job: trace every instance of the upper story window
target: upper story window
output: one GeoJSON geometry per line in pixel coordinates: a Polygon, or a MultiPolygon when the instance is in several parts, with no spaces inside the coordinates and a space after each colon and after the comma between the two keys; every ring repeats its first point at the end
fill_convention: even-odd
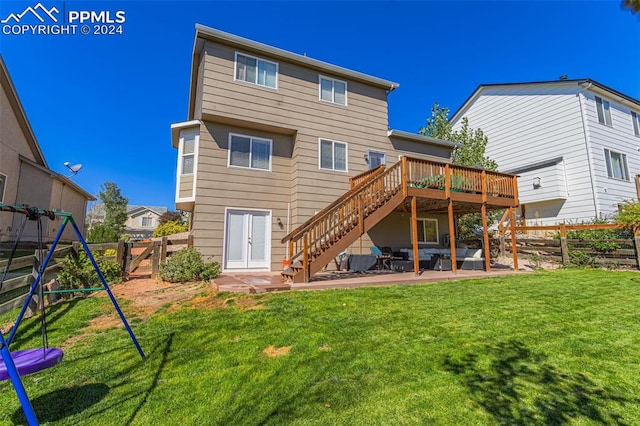
{"type": "Polygon", "coordinates": [[[381,165],[387,164],[386,163],[386,156],[385,152],[374,151],[372,150],[368,150],[367,154],[368,158],[368,163],[369,169],[373,169],[381,165]]]}
{"type": "Polygon", "coordinates": [[[607,169],[607,173],[608,177],[616,179],[625,180],[629,181],[629,176],[626,156],[627,155],[605,149],[605,160],[607,169]]]}
{"type": "Polygon", "coordinates": [[[151,217],[142,217],[141,227],[153,227],[153,218],[151,217]]]}
{"type": "Polygon", "coordinates": [[[599,123],[604,124],[608,126],[612,126],[612,123],[610,109],[610,103],[602,98],[596,96],[595,99],[596,99],[597,113],[599,123]]]}
{"type": "Polygon", "coordinates": [[[323,76],[319,76],[320,84],[319,91],[320,89],[320,100],[347,106],[347,82],[323,76]]]}
{"type": "Polygon", "coordinates": [[[4,193],[6,180],[6,176],[2,174],[0,174],[0,203],[4,202],[4,193]]]}
{"type": "Polygon", "coordinates": [[[196,140],[199,136],[199,130],[184,130],[180,132],[181,151],[180,149],[181,163],[181,175],[191,175],[194,173],[195,163],[195,154],[196,140]]]}
{"type": "Polygon", "coordinates": [[[417,224],[418,236],[417,234],[418,243],[439,243],[438,234],[438,221],[435,219],[427,219],[417,218],[417,224]]]}
{"type": "Polygon", "coordinates": [[[235,134],[229,134],[229,166],[248,168],[271,171],[271,163],[272,141],[273,140],[235,134]]]}
{"type": "Polygon", "coordinates": [[[640,122],[638,118],[638,114],[636,112],[632,111],[631,113],[634,131],[635,136],[640,136],[640,122]]]}
{"type": "Polygon", "coordinates": [[[236,52],[236,62],[235,79],[246,82],[275,89],[277,86],[278,64],[274,62],[269,61],[248,55],[242,54],[236,52]]]}
{"type": "Polygon", "coordinates": [[[319,144],[319,165],[320,169],[340,171],[347,172],[347,144],[342,142],[333,141],[324,139],[320,139],[319,144]]]}

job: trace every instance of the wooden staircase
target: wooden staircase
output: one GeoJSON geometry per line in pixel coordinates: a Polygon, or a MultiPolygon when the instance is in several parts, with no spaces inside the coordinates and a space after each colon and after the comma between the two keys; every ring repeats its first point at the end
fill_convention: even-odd
{"type": "Polygon", "coordinates": [[[282,274],[284,280],[295,283],[309,282],[311,276],[319,271],[343,251],[395,209],[404,201],[402,163],[399,162],[385,170],[382,166],[350,179],[351,189],[312,218],[282,239],[283,244],[288,242],[291,264],[282,274]]]}
{"type": "Polygon", "coordinates": [[[393,211],[409,197],[436,200],[449,216],[449,221],[453,224],[453,202],[460,204],[459,212],[464,212],[465,205],[482,206],[482,210],[512,208],[518,205],[517,176],[416,158],[402,157],[402,160],[387,169],[383,166],[371,170],[350,179],[350,190],[281,240],[288,245],[291,265],[282,274],[284,280],[292,283],[309,282],[311,277],[393,211]]]}

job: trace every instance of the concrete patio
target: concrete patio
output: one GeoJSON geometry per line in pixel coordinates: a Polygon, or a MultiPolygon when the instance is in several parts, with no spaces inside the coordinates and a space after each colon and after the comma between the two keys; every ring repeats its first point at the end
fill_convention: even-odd
{"type": "Polygon", "coordinates": [[[375,270],[363,272],[334,271],[322,272],[315,275],[310,283],[284,283],[280,272],[242,273],[224,273],[212,281],[219,292],[231,292],[251,294],[289,290],[315,290],[335,288],[353,288],[367,286],[407,285],[432,282],[459,280],[474,278],[492,278],[509,275],[531,272],[529,269],[516,271],[510,268],[495,264],[490,272],[465,270],[458,270],[455,274],[451,271],[439,271],[427,270],[423,271],[417,276],[412,272],[399,273],[385,270],[375,270]]]}

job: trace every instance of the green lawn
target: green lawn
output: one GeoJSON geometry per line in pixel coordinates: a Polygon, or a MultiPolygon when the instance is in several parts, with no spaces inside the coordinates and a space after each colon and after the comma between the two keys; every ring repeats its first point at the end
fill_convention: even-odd
{"type": "MultiPolygon", "coordinates": [[[[57,367],[22,378],[41,422],[55,424],[171,425],[192,424],[400,425],[405,424],[640,424],[640,274],[631,272],[591,271],[555,271],[488,279],[410,286],[282,293],[253,296],[218,295],[218,307],[205,309],[186,306],[178,311],[159,313],[144,321],[132,320],[133,328],[149,357],[143,362],[123,329],[112,329],[80,340],[65,351],[65,359],[57,367]],[[289,353],[271,358],[262,351],[269,347],[290,347],[289,353]],[[246,309],[248,297],[262,309],[246,309]]],[[[109,309],[106,299],[93,298],[56,305],[49,312],[50,344],[54,347],[75,334],[94,316],[109,309]]],[[[20,406],[9,382],[1,383],[0,420],[4,425],[23,421],[20,406]]],[[[24,323],[14,348],[41,346],[37,320],[24,323]]]]}

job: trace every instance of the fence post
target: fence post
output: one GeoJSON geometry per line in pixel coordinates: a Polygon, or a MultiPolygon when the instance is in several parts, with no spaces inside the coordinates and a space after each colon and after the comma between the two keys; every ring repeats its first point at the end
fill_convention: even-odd
{"type": "Polygon", "coordinates": [[[78,256],[80,244],[79,241],[73,241],[72,244],[72,249],[73,251],[72,256],[76,257],[78,256]]]}
{"type": "Polygon", "coordinates": [[[124,267],[126,262],[125,258],[126,248],[125,241],[119,238],[118,242],[116,259],[120,269],[120,274],[122,279],[124,279],[125,275],[126,272],[124,267]]]}
{"type": "Polygon", "coordinates": [[[154,241],[153,244],[152,269],[151,276],[152,279],[157,279],[158,274],[159,270],[161,253],[161,242],[159,241],[154,241]]]}
{"type": "Polygon", "coordinates": [[[189,234],[187,238],[187,246],[188,248],[192,248],[194,245],[193,238],[193,234],[189,234]]]}
{"type": "MultiPolygon", "coordinates": [[[[28,308],[28,314],[32,315],[38,312],[38,311],[42,306],[43,300],[40,300],[40,294],[38,290],[33,296],[29,303],[28,308]]],[[[44,259],[41,258],[39,250],[35,250],[34,255],[34,260],[32,270],[32,278],[30,281],[30,286],[37,278],[41,263],[44,259]]],[[[44,273],[40,280],[39,286],[44,286],[44,273]]]]}
{"type": "Polygon", "coordinates": [[[563,265],[566,265],[570,263],[570,259],[568,249],[566,224],[561,222],[560,227],[560,241],[562,261],[563,265]]]}
{"type": "Polygon", "coordinates": [[[130,267],[131,259],[132,247],[133,249],[133,243],[125,243],[124,246],[124,250],[123,257],[124,255],[123,270],[123,277],[122,275],[123,280],[125,280],[129,271],[130,267]]]}
{"type": "Polygon", "coordinates": [[[160,262],[165,262],[167,257],[167,252],[168,238],[165,236],[163,236],[161,242],[161,249],[160,262]]]}
{"type": "Polygon", "coordinates": [[[635,252],[637,264],[639,269],[640,269],[640,231],[635,231],[634,234],[634,238],[635,252]]]}
{"type": "Polygon", "coordinates": [[[504,230],[501,230],[500,232],[499,243],[499,256],[501,257],[505,257],[506,255],[505,239],[505,235],[504,230]]]}

